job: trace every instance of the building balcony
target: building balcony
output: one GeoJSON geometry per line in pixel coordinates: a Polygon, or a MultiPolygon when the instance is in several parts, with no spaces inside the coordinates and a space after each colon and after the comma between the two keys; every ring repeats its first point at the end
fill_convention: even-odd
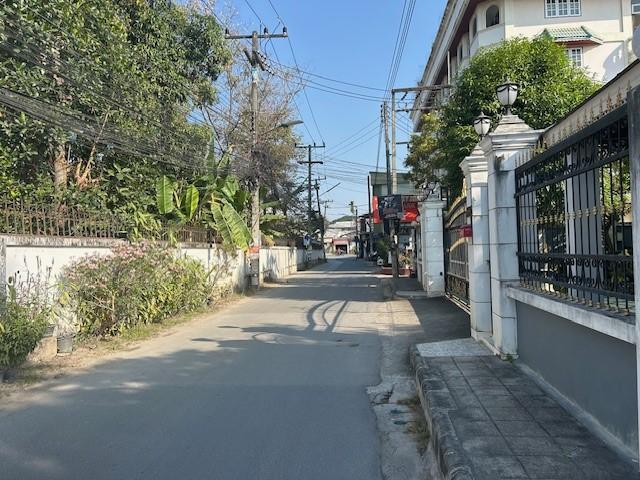
{"type": "Polygon", "coordinates": [[[505,24],[499,24],[480,31],[477,33],[470,46],[470,57],[474,56],[478,51],[479,49],[504,41],[506,37],[505,28],[505,24]]]}

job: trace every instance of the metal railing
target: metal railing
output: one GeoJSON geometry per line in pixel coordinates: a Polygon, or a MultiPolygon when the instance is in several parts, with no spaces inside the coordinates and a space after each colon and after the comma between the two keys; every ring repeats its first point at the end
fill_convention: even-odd
{"type": "Polygon", "coordinates": [[[452,203],[444,218],[445,288],[445,293],[463,307],[468,310],[469,306],[469,285],[468,262],[468,246],[467,239],[463,231],[464,227],[468,224],[467,214],[466,197],[461,197],[452,203]]]}
{"type": "Polygon", "coordinates": [[[29,235],[67,237],[112,238],[126,238],[126,228],[118,218],[112,215],[103,213],[99,214],[91,213],[79,208],[66,205],[39,204],[15,200],[1,200],[0,205],[0,233],[19,235],[29,235]]]}
{"type": "Polygon", "coordinates": [[[626,104],[560,143],[530,159],[516,169],[516,201],[518,217],[518,255],[521,284],[532,289],[612,313],[628,315],[635,311],[634,296],[631,202],[631,184],[629,164],[629,138],[626,104]]]}
{"type": "MultiPolygon", "coordinates": [[[[91,212],[79,207],[60,204],[33,203],[24,201],[3,199],[0,203],[0,234],[84,238],[126,239],[131,238],[133,229],[132,225],[128,225],[115,215],[108,212],[91,212]]],[[[171,228],[167,225],[163,225],[151,232],[137,234],[137,237],[165,241],[175,241],[181,243],[211,243],[217,240],[215,232],[200,225],[187,225],[171,228]]]]}

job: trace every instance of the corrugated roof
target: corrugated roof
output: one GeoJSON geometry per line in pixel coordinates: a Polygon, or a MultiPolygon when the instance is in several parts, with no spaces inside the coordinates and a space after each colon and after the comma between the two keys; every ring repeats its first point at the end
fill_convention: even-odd
{"type": "Polygon", "coordinates": [[[544,29],[541,35],[545,35],[550,37],[554,40],[560,42],[577,42],[592,41],[592,42],[601,44],[604,42],[597,35],[585,26],[575,27],[570,27],[564,26],[562,27],[549,27],[544,29]]]}

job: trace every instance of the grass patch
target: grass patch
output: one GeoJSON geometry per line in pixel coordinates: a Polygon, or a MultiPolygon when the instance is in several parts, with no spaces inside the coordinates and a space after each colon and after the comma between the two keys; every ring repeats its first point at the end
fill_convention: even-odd
{"type": "Polygon", "coordinates": [[[425,453],[428,447],[430,436],[429,430],[426,421],[421,413],[418,413],[415,420],[407,426],[407,432],[413,435],[416,439],[417,444],[419,452],[422,456],[425,453]]]}
{"type": "Polygon", "coordinates": [[[406,406],[410,408],[415,411],[419,409],[420,405],[420,399],[418,395],[417,394],[413,396],[403,399],[398,400],[397,403],[400,405],[406,406]]]}
{"type": "Polygon", "coordinates": [[[159,323],[145,324],[138,324],[125,330],[120,334],[116,336],[97,338],[88,337],[81,340],[79,345],[89,348],[99,348],[103,346],[110,350],[116,351],[121,350],[131,344],[153,338],[173,327],[184,324],[200,316],[213,314],[220,309],[244,297],[244,294],[232,293],[220,299],[212,307],[204,307],[195,311],[174,316],[167,319],[159,323]]]}

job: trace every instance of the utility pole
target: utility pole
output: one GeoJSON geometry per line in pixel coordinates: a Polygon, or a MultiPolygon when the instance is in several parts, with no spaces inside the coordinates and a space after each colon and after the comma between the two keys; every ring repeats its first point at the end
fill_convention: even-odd
{"type": "MultiPolygon", "coordinates": [[[[395,192],[393,187],[390,156],[389,142],[388,125],[387,102],[383,102],[383,119],[385,134],[385,143],[386,163],[387,169],[386,173],[387,187],[387,195],[393,195],[395,192]]],[[[395,230],[396,218],[387,220],[389,228],[390,236],[391,261],[392,265],[392,271],[394,279],[399,277],[397,244],[396,239],[396,228],[395,230]]]]}
{"type": "Polygon", "coordinates": [[[310,251],[312,247],[311,242],[313,232],[312,229],[312,217],[313,213],[312,202],[312,164],[323,164],[323,161],[312,161],[312,149],[325,148],[324,142],[322,145],[318,145],[314,144],[300,145],[296,145],[296,148],[300,148],[307,149],[308,153],[308,161],[298,161],[299,164],[308,164],[308,225],[307,232],[309,239],[309,244],[306,250],[310,251]]]}
{"type": "Polygon", "coordinates": [[[320,221],[320,227],[321,239],[323,254],[323,259],[326,263],[326,253],[324,244],[325,222],[325,218],[322,213],[321,208],[319,191],[320,185],[318,179],[316,179],[314,187],[315,187],[317,200],[318,214],[320,221]]]}
{"type": "Polygon", "coordinates": [[[391,195],[392,193],[391,166],[390,161],[389,140],[388,125],[388,121],[387,102],[385,101],[382,107],[382,112],[384,129],[385,137],[385,145],[386,167],[386,175],[387,191],[387,195],[391,195]]]}
{"type": "Polygon", "coordinates": [[[351,201],[349,205],[350,207],[350,211],[354,216],[355,214],[355,225],[356,247],[356,254],[358,255],[360,251],[359,231],[358,222],[358,211],[357,206],[356,206],[354,201],[351,201]]]}
{"type": "MultiPolygon", "coordinates": [[[[412,111],[415,109],[397,109],[396,100],[396,94],[401,93],[405,94],[400,100],[402,101],[408,93],[414,92],[420,94],[425,91],[430,92],[434,95],[441,94],[451,87],[448,85],[424,85],[420,86],[403,88],[396,88],[391,90],[391,175],[392,191],[397,193],[397,161],[396,146],[400,144],[408,144],[408,142],[396,142],[396,112],[405,112],[412,111]]],[[[427,109],[416,109],[422,111],[429,111],[433,109],[425,108],[427,109]]]]}
{"type": "MultiPolygon", "coordinates": [[[[263,71],[269,70],[260,51],[259,39],[286,38],[288,35],[286,27],[284,26],[281,34],[273,34],[269,33],[266,27],[261,34],[254,30],[250,35],[231,35],[228,29],[225,30],[225,38],[229,40],[251,39],[252,49],[250,53],[245,47],[244,52],[252,68],[252,77],[250,98],[251,100],[251,133],[252,141],[251,156],[252,166],[256,172],[259,171],[259,157],[257,149],[258,141],[257,123],[258,113],[258,85],[260,77],[259,69],[263,71]]],[[[260,196],[259,198],[260,184],[259,178],[256,174],[252,187],[251,198],[251,222],[252,244],[253,249],[259,251],[261,244],[260,219],[260,196]]]]}
{"type": "Polygon", "coordinates": [[[391,138],[392,136],[391,145],[391,167],[392,189],[393,193],[397,192],[398,187],[397,180],[397,169],[396,146],[396,103],[395,90],[392,90],[391,101],[391,138]]]}
{"type": "Polygon", "coordinates": [[[373,251],[373,221],[371,201],[372,201],[371,194],[371,180],[369,175],[368,177],[368,200],[369,222],[369,256],[370,258],[373,251]]]}

